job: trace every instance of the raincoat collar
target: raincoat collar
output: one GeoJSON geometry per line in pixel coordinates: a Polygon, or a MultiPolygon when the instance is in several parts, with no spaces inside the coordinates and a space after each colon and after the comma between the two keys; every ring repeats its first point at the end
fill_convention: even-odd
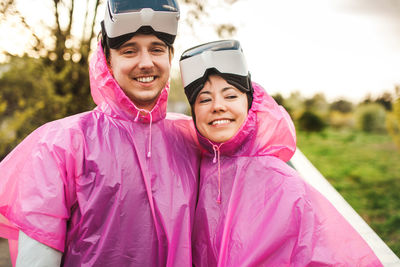
{"type": "Polygon", "coordinates": [[[287,162],[294,154],[296,147],[296,138],[295,129],[292,121],[287,113],[283,108],[277,104],[273,98],[267,94],[265,90],[258,84],[253,82],[252,84],[254,89],[253,100],[251,108],[245,121],[235,136],[226,142],[222,143],[216,143],[211,141],[204,137],[197,131],[199,141],[202,146],[205,153],[209,153],[214,154],[214,159],[219,155],[227,155],[232,157],[239,156],[256,156],[269,155],[275,156],[287,162]]]}
{"type": "Polygon", "coordinates": [[[147,111],[137,108],[135,104],[128,98],[110,72],[101,44],[101,42],[99,42],[96,50],[92,56],[89,67],[91,93],[94,101],[101,110],[112,117],[116,117],[120,119],[138,121],[146,123],[156,122],[166,117],[168,95],[169,91],[169,84],[166,85],[161,92],[156,104],[151,111],[147,111]]]}

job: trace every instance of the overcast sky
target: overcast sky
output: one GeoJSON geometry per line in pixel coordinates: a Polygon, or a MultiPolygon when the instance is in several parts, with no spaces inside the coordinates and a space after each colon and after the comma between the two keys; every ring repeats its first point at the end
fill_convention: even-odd
{"type": "MultiPolygon", "coordinates": [[[[286,96],[296,89],[307,97],[321,91],[331,100],[344,97],[354,101],[360,101],[369,93],[376,97],[384,91],[394,92],[394,84],[400,84],[400,0],[240,0],[230,7],[219,8],[214,6],[210,11],[211,17],[205,24],[213,20],[219,23],[229,22],[239,29],[234,38],[238,39],[242,44],[253,79],[265,87],[270,94],[279,92],[286,96]]],[[[184,37],[191,32],[181,33],[178,40],[188,46],[201,42],[211,41],[216,38],[211,29],[205,30],[196,29],[197,38],[188,39],[184,37]]],[[[204,29],[206,25],[200,25],[204,29]]],[[[183,32],[185,27],[181,27],[183,32]]]]}
{"type": "MultiPolygon", "coordinates": [[[[272,94],[279,92],[285,96],[298,89],[304,96],[310,96],[321,91],[330,100],[344,97],[354,101],[360,101],[369,93],[376,97],[385,91],[394,92],[394,86],[400,83],[400,0],[239,0],[233,5],[221,4],[223,0],[210,0],[207,9],[209,17],[196,24],[194,30],[184,25],[187,9],[181,4],[182,18],[175,46],[176,50],[173,66],[176,72],[178,68],[178,60],[183,50],[203,42],[213,41],[218,38],[214,31],[214,25],[220,23],[231,23],[239,29],[233,38],[241,42],[253,79],[262,85],[272,94]]],[[[0,24],[0,49],[6,49],[14,53],[24,48],[24,32],[12,27],[12,21],[0,24]]],[[[50,19],[43,15],[43,0],[18,0],[25,14],[30,13],[29,22],[50,19]]],[[[105,13],[101,9],[100,14],[105,13]]],[[[80,31],[79,27],[74,31],[80,31]]]]}

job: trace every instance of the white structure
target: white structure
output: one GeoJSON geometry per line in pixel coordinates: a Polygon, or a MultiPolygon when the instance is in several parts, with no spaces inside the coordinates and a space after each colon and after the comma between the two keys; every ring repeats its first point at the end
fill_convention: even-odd
{"type": "Polygon", "coordinates": [[[303,178],[305,180],[326,197],[345,218],[360,234],[369,245],[385,267],[400,266],[400,260],[394,253],[381,239],[373,230],[344,199],[325,178],[312,164],[298,148],[290,162],[290,163],[299,173],[303,178]]]}

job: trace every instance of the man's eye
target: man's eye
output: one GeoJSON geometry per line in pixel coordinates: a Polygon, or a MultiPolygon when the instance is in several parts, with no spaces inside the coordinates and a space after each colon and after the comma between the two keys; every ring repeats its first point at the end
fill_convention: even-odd
{"type": "Polygon", "coordinates": [[[152,51],[156,53],[164,53],[165,51],[165,49],[161,48],[154,48],[152,51]]]}
{"type": "Polygon", "coordinates": [[[121,54],[129,54],[127,55],[132,54],[136,51],[132,50],[125,50],[121,52],[123,53],[121,54]]]}

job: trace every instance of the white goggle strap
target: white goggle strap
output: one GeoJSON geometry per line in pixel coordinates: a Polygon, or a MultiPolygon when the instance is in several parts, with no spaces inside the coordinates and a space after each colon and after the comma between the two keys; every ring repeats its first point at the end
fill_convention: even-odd
{"type": "Polygon", "coordinates": [[[234,74],[242,76],[247,76],[248,72],[247,65],[244,56],[242,52],[238,50],[223,50],[219,51],[206,51],[200,54],[184,59],[180,61],[180,65],[182,80],[184,87],[185,87],[194,81],[202,77],[207,70],[213,68],[217,69],[221,73],[227,73],[234,74]]]}

